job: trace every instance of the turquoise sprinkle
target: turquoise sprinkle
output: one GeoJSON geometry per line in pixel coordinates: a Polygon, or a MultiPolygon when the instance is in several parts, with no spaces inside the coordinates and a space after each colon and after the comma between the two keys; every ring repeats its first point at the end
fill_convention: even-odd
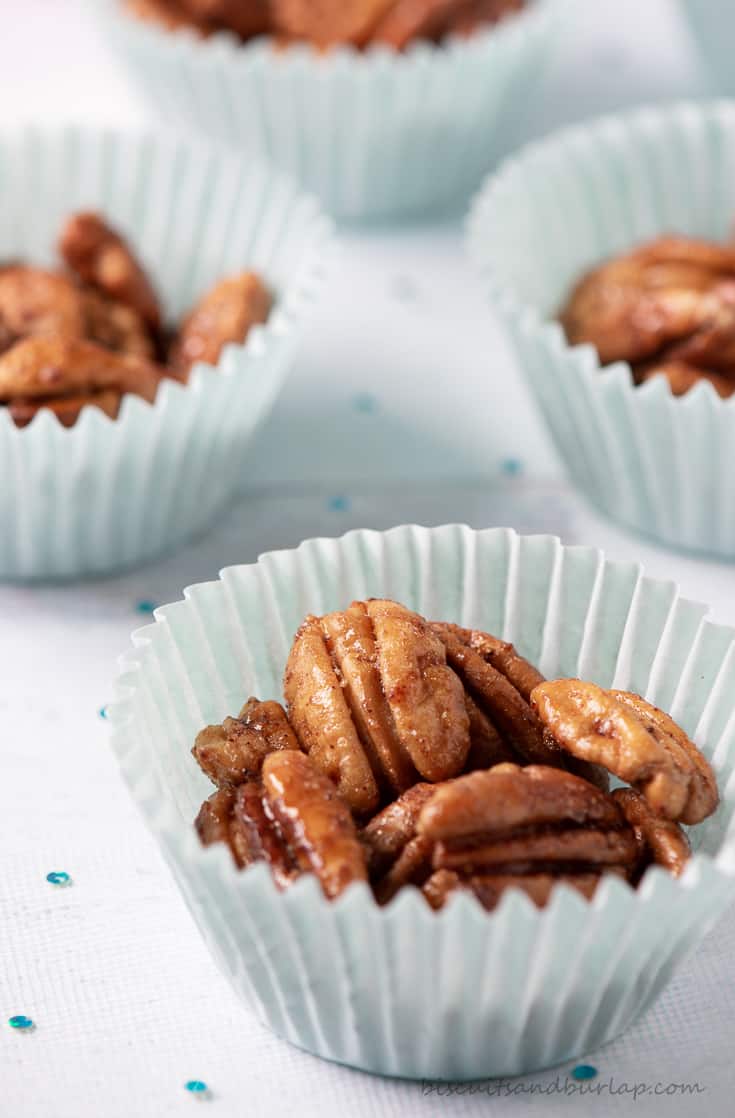
{"type": "Polygon", "coordinates": [[[58,886],[65,886],[71,882],[71,877],[66,871],[54,871],[46,874],[46,880],[53,885],[58,886]]]}
{"type": "Polygon", "coordinates": [[[98,713],[100,718],[105,719],[107,718],[107,708],[103,706],[103,707],[100,708],[98,713]]]}
{"type": "Polygon", "coordinates": [[[354,397],[353,404],[355,410],[363,414],[374,414],[378,409],[378,403],[375,397],[368,393],[360,393],[354,397]]]}
{"type": "Polygon", "coordinates": [[[141,600],[136,605],[136,611],[139,613],[148,615],[153,614],[157,607],[155,602],[148,600],[141,600]]]}
{"type": "Polygon", "coordinates": [[[32,1019],[24,1015],[17,1015],[9,1018],[8,1023],[11,1028],[18,1030],[29,1030],[34,1027],[34,1023],[32,1019]]]}
{"type": "Polygon", "coordinates": [[[350,506],[350,499],[343,495],[335,495],[328,499],[328,507],[330,511],[337,512],[344,512],[349,510],[350,506]]]}
{"type": "Polygon", "coordinates": [[[190,1080],[185,1085],[185,1089],[192,1094],[203,1094],[208,1091],[208,1087],[205,1082],[197,1080],[190,1080]]]}
{"type": "Polygon", "coordinates": [[[507,458],[501,464],[501,472],[507,476],[512,477],[520,475],[523,470],[523,464],[520,459],[512,458],[507,458]]]}
{"type": "Polygon", "coordinates": [[[582,1064],[575,1067],[571,1073],[573,1079],[580,1081],[590,1080],[598,1076],[598,1069],[591,1065],[582,1064]]]}

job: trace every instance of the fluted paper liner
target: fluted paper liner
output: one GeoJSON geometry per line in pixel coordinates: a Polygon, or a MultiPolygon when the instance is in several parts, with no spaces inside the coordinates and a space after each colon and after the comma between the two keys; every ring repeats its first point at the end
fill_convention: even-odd
{"type": "Polygon", "coordinates": [[[735,556],[735,398],[720,400],[710,384],[702,383],[684,397],[675,398],[662,375],[640,387],[634,386],[630,366],[620,362],[601,371],[596,351],[590,346],[569,347],[554,318],[576,278],[597,262],[665,231],[723,240],[731,236],[735,214],[735,106],[725,102],[641,110],[566,130],[528,148],[490,179],[475,203],[468,225],[468,245],[491,302],[506,323],[525,374],[573,481],[599,508],[614,519],[674,546],[731,558],[735,556]]]}
{"type": "Polygon", "coordinates": [[[538,81],[538,72],[563,21],[571,0],[532,0],[531,9],[471,38],[440,46],[420,42],[402,54],[381,48],[362,53],[342,47],[323,55],[304,45],[278,51],[267,38],[244,45],[224,32],[204,42],[187,30],[170,32],[125,13],[121,0],[88,0],[109,47],[121,57],[154,111],[178,127],[195,129],[268,159],[320,197],[334,215],[354,219],[407,215],[462,202],[476,188],[495,157],[505,117],[538,81]]]}
{"type": "Polygon", "coordinates": [[[126,234],[150,271],[173,321],[216,280],[247,268],[261,272],[275,293],[276,304],[267,324],[252,330],[245,345],[228,345],[217,367],[198,364],[187,387],[164,381],[153,406],[132,395],[124,398],[119,418],[113,421],[95,407],[86,407],[75,426],[65,430],[50,412],[41,410],[27,428],[16,429],[6,409],[0,407],[0,578],[70,577],[120,569],[169,549],[205,527],[242,481],[243,457],[253,432],[267,413],[290,366],[301,328],[320,289],[331,246],[330,226],[314,202],[266,167],[193,143],[159,136],[93,129],[28,127],[0,133],[0,259],[20,258],[46,266],[56,262],[55,244],[63,219],[77,208],[97,208],[126,234]]]}
{"type": "Polygon", "coordinates": [[[530,1072],[592,1050],[624,1030],[660,993],[677,962],[700,941],[735,895],[735,714],[735,632],[706,621],[704,607],[680,598],[674,584],[648,579],[636,564],[606,561],[596,549],[563,546],[554,538],[449,526],[353,532],[338,540],[320,539],[223,572],[220,580],[188,589],[184,601],[156,610],[156,623],[135,633],[112,706],[113,744],[127,784],[163,849],[204,939],[238,993],[278,1035],[323,1057],[388,1075],[460,1079],[530,1072]],[[668,710],[692,733],[717,770],[723,804],[711,820],[691,833],[698,850],[680,881],[652,868],[637,892],[617,878],[608,878],[590,904],[565,886],[557,889],[547,910],[540,911],[514,889],[490,915],[471,897],[457,896],[442,913],[433,913],[416,889],[405,889],[382,910],[364,885],[353,886],[337,903],[328,903],[311,877],[279,895],[263,866],[238,874],[225,847],[200,847],[192,821],[211,787],[189,754],[198,729],[237,711],[246,697],[280,698],[282,673],[292,636],[306,613],[333,610],[370,595],[391,596],[428,616],[486,628],[512,641],[549,676],[579,673],[605,686],[634,689],[668,710]]]}

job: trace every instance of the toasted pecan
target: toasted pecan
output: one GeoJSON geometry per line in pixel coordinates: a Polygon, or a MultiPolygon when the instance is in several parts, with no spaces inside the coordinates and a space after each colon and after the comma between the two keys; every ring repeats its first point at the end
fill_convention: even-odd
{"type": "Polygon", "coordinates": [[[203,771],[219,787],[235,786],[259,777],[265,757],[273,751],[285,749],[298,749],[299,745],[281,705],[274,701],[263,702],[251,697],[236,718],[228,718],[220,725],[211,725],[202,730],[197,737],[192,752],[203,771]]]}
{"type": "Polygon", "coordinates": [[[716,781],[711,768],[694,744],[669,717],[638,696],[622,692],[612,692],[578,680],[558,680],[540,685],[533,691],[532,704],[550,733],[563,748],[581,759],[603,764],[610,772],[640,790],[657,813],[666,818],[692,824],[700,821],[716,809],[718,798],[716,781]]]}

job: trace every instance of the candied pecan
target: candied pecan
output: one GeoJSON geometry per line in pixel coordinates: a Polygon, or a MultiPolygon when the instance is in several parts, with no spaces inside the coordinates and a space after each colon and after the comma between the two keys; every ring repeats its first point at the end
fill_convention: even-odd
{"type": "Polygon", "coordinates": [[[131,355],[119,355],[85,340],[38,336],[19,342],[0,357],[0,402],[9,405],[20,418],[32,418],[33,409],[48,407],[58,411],[63,422],[74,423],[84,403],[96,403],[115,414],[117,398],[128,392],[137,394],[149,401],[153,400],[165,371],[147,360],[131,355]]]}
{"type": "Polygon", "coordinates": [[[558,680],[540,685],[532,693],[532,705],[554,738],[563,748],[581,759],[602,764],[612,773],[641,791],[658,814],[670,819],[691,823],[699,822],[716,809],[718,799],[715,778],[709,765],[683,731],[666,715],[637,696],[604,690],[593,684],[575,680],[558,680]]]}
{"type": "Polygon", "coordinates": [[[453,16],[458,15],[466,5],[465,0],[395,0],[374,27],[370,36],[371,43],[381,43],[392,47],[397,50],[401,50],[417,39],[439,39],[446,31],[453,16]]]}
{"type": "Polygon", "coordinates": [[[430,798],[437,786],[426,783],[417,783],[409,788],[395,801],[387,806],[370,820],[362,830],[361,837],[367,848],[369,865],[372,874],[379,877],[398,859],[406,846],[416,835],[416,828],[421,811],[430,798]]]}
{"type": "Polygon", "coordinates": [[[647,866],[653,863],[661,865],[674,876],[680,876],[684,869],[691,853],[688,838],[678,823],[664,819],[654,813],[647,801],[641,794],[629,788],[615,790],[612,794],[634,832],[639,848],[639,860],[636,877],[640,876],[647,866]]]}
{"type": "Polygon", "coordinates": [[[110,298],[134,308],[153,330],[159,330],[161,319],[159,304],[150,280],[123,238],[97,214],[90,212],[80,212],[67,219],[59,238],[59,250],[63,259],[85,284],[97,289],[110,298]]]}
{"type": "Polygon", "coordinates": [[[272,297],[258,276],[248,271],[218,282],[196,305],[183,320],[171,346],[168,363],[179,373],[185,373],[197,362],[216,364],[225,346],[231,343],[243,344],[252,327],[267,321],[272,305],[272,297]]]}
{"type": "Polygon", "coordinates": [[[269,754],[262,764],[262,781],[247,781],[235,789],[228,787],[219,790],[203,804],[196,821],[196,827],[203,843],[226,842],[239,868],[243,868],[265,861],[280,889],[304,873],[315,873],[327,898],[337,897],[351,882],[367,880],[366,855],[348,808],[337,795],[333,785],[305,755],[295,750],[284,749],[269,754]]]}
{"type": "Polygon", "coordinates": [[[300,869],[316,873],[326,897],[334,898],[353,882],[367,880],[366,857],[348,807],[337,794],[333,784],[306,755],[291,749],[269,754],[263,765],[263,782],[268,810],[300,869]]]}
{"type": "Polygon", "coordinates": [[[576,285],[559,317],[571,344],[590,343],[596,347],[603,365],[618,360],[630,361],[638,384],[661,372],[669,378],[674,394],[682,395],[701,379],[709,379],[721,396],[732,394],[727,380],[735,376],[735,252],[733,248],[687,238],[667,236],[641,246],[628,253],[608,261],[589,272],[576,285]]]}
{"type": "Polygon", "coordinates": [[[547,741],[541,724],[513,682],[469,643],[465,643],[462,635],[468,631],[440,623],[434,623],[432,627],[445,646],[448,664],[457,674],[474,702],[500,733],[506,745],[512,749],[516,758],[538,763],[564,765],[563,754],[559,747],[547,741]]]}
{"type": "Polygon", "coordinates": [[[383,788],[401,791],[421,776],[433,783],[461,772],[469,749],[469,722],[460,683],[447,666],[443,646],[422,618],[394,602],[373,600],[354,604],[346,611],[321,618],[308,617],[297,633],[286,668],[284,688],[291,721],[302,747],[335,782],[352,809],[362,815],[377,808],[383,788]]]}
{"type": "Polygon", "coordinates": [[[273,751],[287,749],[299,750],[299,745],[281,705],[273,701],[262,702],[255,698],[249,698],[237,718],[226,718],[221,725],[210,725],[198,734],[192,752],[201,768],[213,783],[221,787],[234,786],[259,777],[265,757],[273,751]]]}
{"type": "Polygon", "coordinates": [[[497,23],[506,18],[521,11],[525,5],[525,0],[466,0],[459,11],[449,19],[443,34],[450,34],[468,37],[485,27],[497,23]]]}
{"type": "MultiPolygon", "coordinates": [[[[575,889],[587,899],[591,899],[602,877],[597,873],[565,873],[561,874],[531,873],[522,875],[504,874],[477,874],[464,878],[449,870],[438,870],[424,883],[422,892],[433,909],[441,909],[453,893],[460,891],[472,893],[489,912],[496,907],[507,889],[514,888],[524,892],[537,907],[544,907],[548,902],[554,887],[563,884],[575,889]]],[[[619,874],[617,867],[610,867],[605,871],[619,874]]]]}
{"type": "Polygon", "coordinates": [[[452,644],[451,654],[447,643],[449,662],[458,673],[467,687],[466,699],[470,718],[471,746],[466,769],[487,768],[504,761],[535,761],[568,769],[605,791],[610,786],[606,770],[575,758],[566,757],[551,737],[538,725],[528,703],[532,689],[545,679],[543,675],[528,661],[519,655],[513,645],[482,631],[465,629],[459,626],[445,623],[435,623],[433,627],[443,640],[452,644]],[[471,655],[457,648],[455,640],[470,650],[471,655]],[[488,672],[483,668],[480,659],[492,670],[488,672]]]}
{"type": "Polygon", "coordinates": [[[432,863],[433,841],[425,836],[416,836],[408,842],[394,863],[382,878],[377,881],[374,886],[375,897],[379,904],[387,904],[406,884],[421,886],[432,873],[432,863]]]}
{"type": "Polygon", "coordinates": [[[708,381],[721,398],[728,398],[735,393],[735,380],[726,375],[710,370],[696,367],[680,360],[665,359],[659,362],[655,362],[637,371],[637,382],[644,383],[659,375],[665,376],[669,383],[673,396],[683,396],[698,383],[708,381]]]}
{"type": "Polygon", "coordinates": [[[244,40],[267,33],[270,29],[271,23],[270,0],[214,0],[180,0],[180,4],[195,21],[206,25],[215,24],[232,31],[244,40]]]}
{"type": "Polygon", "coordinates": [[[0,352],[8,349],[18,341],[35,335],[54,335],[67,338],[83,338],[86,331],[85,313],[81,293],[67,277],[35,267],[20,264],[0,269],[0,352]]]}
{"type": "Polygon", "coordinates": [[[417,826],[418,836],[432,842],[431,864],[435,872],[424,881],[424,892],[433,907],[441,907],[450,893],[460,888],[474,893],[486,908],[494,907],[506,887],[519,886],[538,904],[545,904],[554,883],[564,881],[590,896],[604,871],[628,877],[637,865],[639,845],[621,810],[610,796],[573,774],[543,766],[522,767],[504,763],[488,771],[477,771],[437,787],[427,805],[422,809],[417,826]]]}
{"type": "Polygon", "coordinates": [[[203,845],[207,846],[220,842],[229,843],[230,826],[232,809],[234,802],[234,791],[230,789],[220,789],[203,802],[194,824],[203,845]]]}
{"type": "Polygon", "coordinates": [[[430,840],[433,845],[431,860],[434,870],[452,870],[465,883],[481,878],[523,878],[547,874],[554,876],[598,875],[610,868],[623,873],[631,872],[639,855],[638,843],[619,808],[610,796],[573,774],[544,766],[501,764],[488,771],[477,771],[437,787],[429,802],[422,808],[417,827],[418,836],[430,840]]]}
{"type": "Polygon", "coordinates": [[[318,47],[330,47],[341,43],[363,46],[368,42],[374,29],[385,12],[391,7],[395,0],[273,0],[274,23],[277,31],[291,37],[307,40],[318,47]]]}
{"type": "Polygon", "coordinates": [[[90,288],[80,292],[85,322],[84,330],[86,338],[112,351],[130,354],[151,360],[155,360],[156,348],[153,339],[143,319],[132,307],[108,298],[90,288]]]}

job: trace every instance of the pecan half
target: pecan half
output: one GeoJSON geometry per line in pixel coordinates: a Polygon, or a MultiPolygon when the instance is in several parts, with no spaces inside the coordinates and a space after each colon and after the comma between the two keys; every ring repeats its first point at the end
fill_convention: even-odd
{"type": "Polygon", "coordinates": [[[299,750],[299,745],[281,705],[273,701],[262,702],[255,698],[249,698],[237,718],[228,718],[220,725],[211,725],[202,730],[197,737],[192,752],[201,768],[213,783],[221,787],[236,786],[244,782],[259,778],[264,760],[272,752],[286,749],[299,750]]]}
{"type": "Polygon", "coordinates": [[[710,380],[720,395],[730,395],[727,380],[735,380],[735,253],[731,247],[671,235],[645,244],[592,270],[577,283],[559,317],[571,344],[589,343],[595,346],[604,365],[619,360],[629,361],[639,384],[660,371],[669,378],[674,394],[681,395],[701,379],[710,380]]]}
{"type": "Polygon", "coordinates": [[[358,46],[366,45],[383,14],[391,7],[394,0],[273,0],[273,10],[275,26],[279,32],[287,36],[308,41],[318,47],[328,47],[343,43],[358,46]]]}
{"type": "Polygon", "coordinates": [[[180,0],[122,0],[125,6],[131,15],[144,21],[152,23],[168,31],[177,31],[183,29],[188,29],[202,37],[206,37],[214,31],[214,27],[201,20],[195,20],[180,0]]]}
{"type": "Polygon", "coordinates": [[[88,285],[99,290],[109,298],[132,307],[155,332],[160,328],[161,315],[156,294],[146,273],[123,238],[97,214],[90,212],[80,212],[68,218],[59,237],[59,252],[70,268],[88,285]]]}
{"type": "Polygon", "coordinates": [[[632,788],[616,789],[612,795],[634,832],[639,848],[639,861],[635,877],[639,877],[651,863],[662,866],[675,876],[681,875],[691,855],[691,850],[687,836],[677,823],[662,818],[654,813],[646,799],[632,788]]]}
{"type": "MultiPolygon", "coordinates": [[[[431,863],[434,870],[454,873],[462,887],[470,889],[490,908],[509,884],[519,884],[536,900],[540,882],[547,878],[587,884],[609,870],[626,876],[632,873],[639,856],[639,846],[619,807],[609,795],[570,773],[545,766],[502,764],[486,771],[477,771],[437,787],[418,817],[417,834],[432,843],[431,863]]],[[[437,881],[428,886],[431,904],[438,899],[437,881]]],[[[439,882],[457,882],[444,874],[439,882]]]]}
{"type": "Polygon", "coordinates": [[[40,408],[48,407],[56,411],[62,421],[70,425],[76,420],[82,407],[87,403],[97,404],[110,414],[116,415],[122,395],[133,392],[152,403],[166,371],[147,360],[133,355],[116,354],[91,342],[57,336],[36,336],[19,342],[0,356],[0,402],[8,405],[17,422],[29,421],[40,408]]]}
{"type": "Polygon", "coordinates": [[[64,276],[35,267],[19,264],[0,269],[0,352],[5,351],[20,340],[37,335],[55,335],[66,338],[83,338],[86,331],[85,313],[81,294],[74,284],[64,276]]]}
{"type": "Polygon", "coordinates": [[[217,283],[184,318],[174,339],[169,356],[170,366],[181,375],[186,374],[195,362],[216,364],[225,346],[230,343],[243,344],[252,327],[267,321],[273,302],[271,295],[259,277],[252,272],[246,272],[217,283]]]}
{"type": "Polygon", "coordinates": [[[354,811],[362,815],[377,808],[383,790],[401,791],[421,777],[434,783],[462,771],[469,749],[469,721],[460,682],[447,666],[443,646],[422,618],[392,601],[374,600],[354,604],[348,610],[322,618],[308,617],[297,633],[286,668],[284,687],[291,722],[302,747],[331,778],[354,811]]]}
{"type": "Polygon", "coordinates": [[[699,822],[714,811],[718,802],[716,780],[708,763],[684,732],[668,716],[639,697],[627,693],[606,691],[593,684],[575,680],[558,680],[540,685],[533,691],[532,704],[546,727],[561,747],[579,758],[601,764],[619,778],[639,789],[660,816],[690,824],[699,822]]]}
{"type": "MultiPolygon", "coordinates": [[[[472,701],[499,734],[506,748],[512,751],[513,759],[552,765],[565,763],[561,750],[545,738],[544,729],[518,686],[526,690],[531,681],[537,682],[544,679],[532,666],[517,655],[513,647],[490,636],[443,623],[433,623],[432,628],[446,647],[447,662],[460,678],[472,701]]],[[[475,719],[475,729],[487,736],[487,725],[475,719]]]]}
{"type": "Polygon", "coordinates": [[[226,842],[239,868],[263,862],[268,865],[278,886],[282,888],[304,873],[315,873],[327,898],[337,898],[353,881],[367,881],[366,856],[348,808],[338,797],[332,784],[303,753],[291,749],[268,754],[262,766],[262,781],[249,781],[236,788],[222,788],[202,805],[196,823],[202,843],[226,842]]]}

